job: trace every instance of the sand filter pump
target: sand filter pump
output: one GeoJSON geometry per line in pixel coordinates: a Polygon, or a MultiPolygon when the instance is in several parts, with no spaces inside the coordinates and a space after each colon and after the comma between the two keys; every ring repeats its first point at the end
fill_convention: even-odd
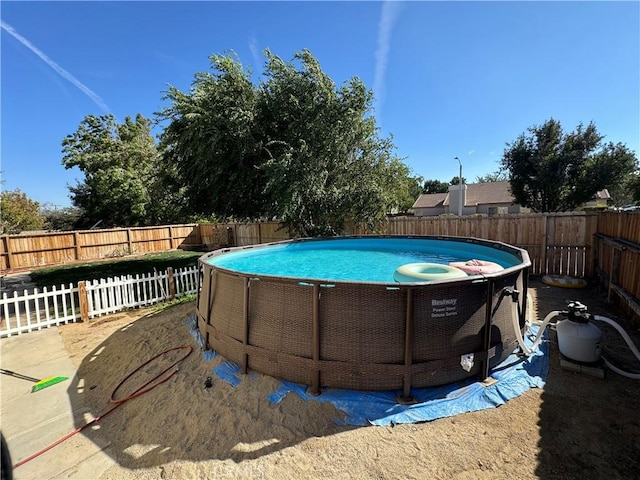
{"type": "Polygon", "coordinates": [[[601,353],[602,332],[593,322],[602,322],[614,327],[623,338],[638,361],[640,361],[640,352],[624,329],[617,323],[607,317],[589,314],[586,306],[576,300],[568,303],[566,311],[552,311],[540,322],[527,322],[540,328],[536,337],[531,347],[526,345],[520,331],[517,318],[517,296],[513,290],[512,294],[514,309],[514,327],[517,339],[523,354],[528,355],[534,352],[542,341],[544,331],[547,326],[555,325],[560,353],[565,357],[576,362],[586,364],[594,364],[602,360],[607,367],[616,373],[625,377],[640,380],[640,373],[633,373],[622,370],[609,362],[601,353]],[[554,324],[550,321],[559,316],[563,315],[564,319],[554,324]]]}
{"type": "Polygon", "coordinates": [[[588,363],[592,363],[599,362],[601,358],[601,346],[602,332],[596,325],[590,322],[591,315],[587,311],[587,307],[579,302],[571,302],[567,307],[567,318],[557,323],[556,328],[559,352],[569,359],[579,362],[588,363]]]}

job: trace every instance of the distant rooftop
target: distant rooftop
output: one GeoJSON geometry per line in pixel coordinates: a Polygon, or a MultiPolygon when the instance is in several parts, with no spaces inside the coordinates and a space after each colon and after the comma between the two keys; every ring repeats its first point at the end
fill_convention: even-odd
{"type": "MultiPolygon", "coordinates": [[[[487,204],[512,204],[514,201],[510,191],[510,185],[508,181],[502,181],[500,182],[488,182],[472,184],[466,184],[466,200],[465,205],[469,206],[487,204]]],[[[449,205],[449,193],[435,193],[433,194],[421,194],[416,201],[412,208],[429,208],[449,205]]]]}
{"type": "MultiPolygon", "coordinates": [[[[501,181],[499,182],[487,182],[471,184],[466,184],[466,197],[465,206],[472,206],[492,204],[514,204],[514,199],[510,190],[510,181],[501,181]]],[[[429,208],[449,206],[449,193],[435,193],[433,194],[421,194],[415,202],[412,208],[429,208]]],[[[611,199],[610,195],[607,188],[597,192],[593,199],[611,199]]]]}

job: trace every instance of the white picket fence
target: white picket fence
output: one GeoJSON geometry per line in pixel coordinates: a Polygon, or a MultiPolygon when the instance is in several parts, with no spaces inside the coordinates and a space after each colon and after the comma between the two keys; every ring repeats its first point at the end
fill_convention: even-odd
{"type": "Polygon", "coordinates": [[[0,301],[0,338],[33,331],[53,326],[79,321],[81,317],[81,305],[84,299],[88,308],[88,318],[90,319],[128,309],[151,305],[197,292],[199,268],[194,266],[175,270],[102,279],[84,283],[84,289],[72,284],[67,286],[53,287],[49,290],[45,287],[40,291],[37,287],[31,291],[26,290],[21,294],[14,292],[12,297],[4,293],[0,301]],[[81,299],[83,289],[86,293],[86,297],[81,299]]]}

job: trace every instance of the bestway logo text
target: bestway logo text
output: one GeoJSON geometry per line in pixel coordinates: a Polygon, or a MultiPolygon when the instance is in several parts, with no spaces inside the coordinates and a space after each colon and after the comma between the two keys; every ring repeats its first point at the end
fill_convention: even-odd
{"type": "Polygon", "coordinates": [[[432,306],[455,306],[457,302],[457,299],[447,299],[437,300],[433,299],[432,302],[432,306]]]}

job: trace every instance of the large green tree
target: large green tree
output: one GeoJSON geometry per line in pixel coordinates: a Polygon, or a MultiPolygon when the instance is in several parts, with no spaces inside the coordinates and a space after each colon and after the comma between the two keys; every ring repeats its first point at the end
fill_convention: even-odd
{"type": "Polygon", "coordinates": [[[77,166],[84,175],[84,180],[75,186],[69,186],[72,202],[83,211],[82,225],[86,227],[98,222],[107,226],[135,226],[152,224],[159,220],[152,217],[152,187],[155,183],[155,174],[156,148],[151,132],[151,121],[138,113],[134,121],[128,115],[122,123],[117,123],[114,116],[110,114],[98,117],[91,115],[84,118],[76,132],[66,137],[62,143],[64,156],[61,163],[68,169],[77,166]]]}
{"type": "Polygon", "coordinates": [[[640,205],[640,172],[637,172],[628,179],[627,183],[632,200],[640,205]]]}
{"type": "Polygon", "coordinates": [[[266,81],[260,88],[257,118],[263,130],[267,159],[262,168],[266,178],[265,192],[272,203],[273,213],[299,235],[327,235],[341,232],[348,220],[374,228],[389,210],[398,206],[408,194],[408,168],[392,154],[393,146],[391,139],[379,138],[375,118],[371,115],[373,95],[359,78],[352,78],[338,88],[327,74],[323,72],[317,59],[307,50],[295,53],[293,62],[286,62],[267,50],[266,81]]]}
{"type": "Polygon", "coordinates": [[[632,172],[624,177],[619,184],[607,187],[611,197],[613,205],[619,207],[631,204],[640,201],[640,172],[632,172]]]}
{"type": "Polygon", "coordinates": [[[353,78],[338,88],[322,70],[316,58],[307,50],[296,53],[292,62],[287,62],[267,50],[263,83],[254,86],[249,74],[235,57],[218,55],[210,57],[212,72],[196,74],[189,94],[170,86],[164,98],[171,104],[157,114],[160,122],[169,122],[161,135],[162,164],[173,173],[174,185],[185,191],[186,207],[191,213],[245,218],[276,217],[298,235],[326,235],[340,232],[348,220],[373,226],[390,210],[403,207],[409,196],[408,168],[393,154],[392,139],[379,137],[374,118],[371,114],[372,94],[359,79],[353,78]]]}
{"type": "Polygon", "coordinates": [[[49,204],[45,204],[41,209],[41,215],[43,216],[45,223],[44,227],[48,230],[55,231],[67,231],[74,230],[82,216],[83,213],[81,209],[73,206],[60,208],[53,206],[49,204]]]}
{"type": "Polygon", "coordinates": [[[487,174],[483,176],[476,176],[476,183],[485,183],[496,182],[507,181],[509,178],[506,172],[502,170],[500,170],[487,174]]]}
{"type": "Polygon", "coordinates": [[[168,190],[179,196],[178,190],[184,199],[183,207],[186,214],[207,216],[213,213],[226,217],[249,218],[264,215],[265,211],[260,196],[264,187],[264,174],[257,168],[261,163],[261,140],[260,131],[255,121],[257,92],[250,79],[250,72],[245,70],[238,60],[231,56],[215,55],[210,57],[212,71],[196,73],[189,94],[170,86],[163,99],[171,104],[156,114],[159,122],[168,122],[160,135],[161,169],[168,190]]]}
{"type": "Polygon", "coordinates": [[[623,144],[603,143],[603,136],[598,133],[595,125],[591,122],[586,128],[580,123],[574,132],[564,133],[560,123],[551,118],[542,125],[530,127],[527,134],[521,134],[513,143],[508,143],[503,156],[502,167],[509,172],[510,186],[516,202],[537,212],[570,211],[593,198],[597,191],[619,183],[624,177],[637,168],[636,155],[623,144]]]}
{"type": "Polygon", "coordinates": [[[426,180],[423,185],[423,193],[427,194],[440,193],[447,193],[448,191],[449,183],[438,181],[440,180],[426,180]]]}
{"type": "Polygon", "coordinates": [[[40,203],[31,199],[23,192],[18,189],[11,191],[3,191],[0,195],[0,234],[13,234],[31,230],[38,230],[44,228],[44,219],[40,213],[40,203]]]}
{"type": "Polygon", "coordinates": [[[418,198],[423,192],[424,178],[419,176],[412,176],[408,175],[406,178],[407,186],[407,191],[405,199],[400,201],[399,204],[398,213],[406,213],[413,205],[418,198]]]}

